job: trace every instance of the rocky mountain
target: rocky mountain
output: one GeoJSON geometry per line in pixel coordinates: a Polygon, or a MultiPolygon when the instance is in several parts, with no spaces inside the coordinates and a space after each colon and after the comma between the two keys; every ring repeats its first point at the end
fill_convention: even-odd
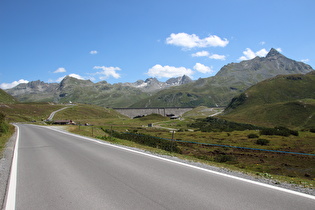
{"type": "Polygon", "coordinates": [[[305,74],[280,75],[263,81],[251,87],[241,94],[233,98],[225,110],[223,117],[234,121],[249,122],[253,124],[269,127],[282,126],[298,129],[309,129],[315,127],[315,120],[314,116],[315,110],[315,71],[305,74]]]}
{"type": "Polygon", "coordinates": [[[59,84],[55,83],[44,83],[43,81],[37,80],[38,81],[34,81],[27,83],[23,83],[13,88],[5,90],[8,93],[16,98],[21,102],[25,101],[29,102],[44,101],[51,101],[52,98],[55,94],[59,86],[59,84]]]}
{"type": "Polygon", "coordinates": [[[165,82],[161,82],[154,78],[150,78],[144,81],[140,80],[134,83],[126,83],[110,84],[105,81],[94,83],[89,80],[81,80],[68,76],[59,83],[46,83],[39,80],[19,85],[11,89],[5,91],[23,102],[44,102],[67,103],[70,101],[80,103],[89,103],[107,107],[127,107],[138,101],[148,97],[154,92],[170,87],[192,82],[190,78],[186,76],[170,79],[165,82]]]}
{"type": "Polygon", "coordinates": [[[194,81],[189,77],[185,75],[183,75],[183,76],[175,78],[168,79],[166,82],[161,82],[159,81],[155,78],[149,78],[144,81],[143,80],[139,80],[134,83],[122,83],[123,86],[128,86],[138,88],[142,91],[145,92],[155,92],[171,87],[175,86],[179,86],[183,84],[186,84],[194,81]]]}
{"type": "Polygon", "coordinates": [[[253,59],[240,62],[241,63],[233,63],[223,66],[215,76],[207,78],[202,78],[190,83],[160,91],[147,99],[138,102],[132,105],[134,107],[144,107],[177,106],[186,107],[203,105],[206,106],[226,106],[234,96],[238,95],[251,86],[254,85],[263,80],[274,77],[278,75],[299,74],[303,74],[314,71],[311,66],[304,63],[295,61],[286,57],[274,49],[271,49],[265,57],[257,57],[253,59]]]}
{"type": "Polygon", "coordinates": [[[289,59],[274,49],[271,49],[266,57],[257,57],[251,60],[243,61],[239,63],[233,63],[223,66],[215,76],[207,78],[203,78],[193,81],[187,76],[169,79],[165,82],[161,82],[154,78],[150,78],[144,81],[140,80],[134,83],[126,83],[110,84],[105,81],[94,83],[88,80],[80,80],[67,76],[59,83],[45,83],[40,81],[36,81],[25,84],[21,84],[11,89],[5,90],[20,101],[34,102],[37,101],[64,103],[72,102],[96,104],[105,107],[186,107],[194,107],[202,105],[207,106],[226,106],[230,101],[234,97],[245,91],[249,87],[256,84],[261,81],[280,75],[297,74],[303,74],[314,71],[309,65],[289,59]]]}
{"type": "Polygon", "coordinates": [[[235,84],[236,86],[240,82],[247,86],[250,86],[265,79],[275,77],[273,76],[284,74],[304,74],[309,72],[313,70],[312,67],[304,63],[295,61],[286,57],[280,53],[276,50],[272,48],[266,56],[267,57],[258,57],[258,56],[251,60],[247,61],[243,61],[239,63],[233,63],[223,66],[216,76],[222,79],[232,85],[235,84]]]}

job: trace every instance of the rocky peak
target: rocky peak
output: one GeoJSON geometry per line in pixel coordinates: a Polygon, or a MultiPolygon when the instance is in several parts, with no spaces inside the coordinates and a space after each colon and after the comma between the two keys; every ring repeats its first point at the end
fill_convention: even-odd
{"type": "Polygon", "coordinates": [[[189,83],[193,81],[189,76],[185,75],[183,75],[182,80],[182,84],[184,84],[189,83]]]}
{"type": "Polygon", "coordinates": [[[74,86],[78,86],[80,87],[93,85],[94,83],[89,80],[83,80],[72,77],[68,75],[69,76],[67,76],[60,82],[59,89],[63,89],[67,87],[74,86]]]}
{"type": "Polygon", "coordinates": [[[185,75],[183,75],[183,76],[175,78],[171,78],[166,81],[166,84],[173,86],[175,85],[175,86],[184,84],[192,82],[191,78],[185,75]]]}
{"type": "Polygon", "coordinates": [[[149,78],[145,80],[145,83],[159,83],[159,81],[155,78],[149,78]]]}
{"type": "Polygon", "coordinates": [[[266,58],[275,57],[284,56],[280,53],[279,53],[276,49],[272,48],[271,49],[266,56],[266,58]]]}

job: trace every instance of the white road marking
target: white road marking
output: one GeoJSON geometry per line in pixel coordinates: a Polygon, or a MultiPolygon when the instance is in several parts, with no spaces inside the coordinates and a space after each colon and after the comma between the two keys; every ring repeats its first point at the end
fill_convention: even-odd
{"type": "Polygon", "coordinates": [[[17,174],[17,168],[18,154],[19,136],[19,127],[15,125],[15,126],[17,129],[17,134],[16,141],[14,149],[13,159],[11,167],[10,178],[7,197],[6,199],[5,210],[13,210],[15,209],[16,199],[16,192],[17,174]]]}
{"type": "Polygon", "coordinates": [[[104,142],[100,140],[82,136],[64,131],[49,127],[45,126],[41,126],[43,127],[51,129],[59,132],[62,133],[74,136],[87,140],[100,144],[109,146],[136,153],[147,156],[173,163],[185,166],[210,173],[219,175],[238,180],[242,181],[261,186],[265,187],[284,192],[288,193],[307,198],[315,200],[315,196],[295,191],[275,186],[255,181],[226,174],[208,169],[207,169],[192,165],[165,158],[142,152],[112,144],[104,142]]]}

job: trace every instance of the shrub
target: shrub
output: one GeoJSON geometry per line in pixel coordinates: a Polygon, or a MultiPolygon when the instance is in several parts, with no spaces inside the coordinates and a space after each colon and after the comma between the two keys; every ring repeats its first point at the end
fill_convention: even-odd
{"type": "Polygon", "coordinates": [[[258,139],[256,142],[256,144],[261,145],[268,145],[270,141],[266,139],[258,139]]]}
{"type": "Polygon", "coordinates": [[[156,148],[162,149],[168,151],[177,153],[181,154],[181,151],[176,142],[170,140],[143,134],[135,133],[126,133],[128,132],[123,133],[112,130],[101,128],[104,132],[114,137],[131,141],[144,145],[156,148]]]}
{"type": "Polygon", "coordinates": [[[313,129],[310,129],[310,132],[315,133],[315,128],[311,128],[313,129]]]}
{"type": "Polygon", "coordinates": [[[297,136],[299,135],[298,131],[291,130],[287,128],[283,127],[277,127],[273,128],[265,128],[260,131],[260,135],[272,135],[287,136],[285,137],[292,135],[297,136]]]}
{"type": "Polygon", "coordinates": [[[227,132],[231,132],[237,130],[237,131],[252,130],[260,129],[261,128],[253,125],[240,123],[238,123],[229,121],[217,118],[212,117],[208,117],[204,119],[198,119],[193,123],[188,126],[201,129],[200,130],[200,131],[207,132],[220,132],[224,131],[227,132]]]}
{"type": "Polygon", "coordinates": [[[250,135],[249,133],[247,137],[250,138],[256,138],[260,137],[256,134],[252,133],[250,135]]]}
{"type": "Polygon", "coordinates": [[[9,130],[9,125],[5,120],[5,115],[2,113],[0,113],[0,135],[7,133],[9,130]]]}
{"type": "Polygon", "coordinates": [[[213,159],[217,162],[223,163],[224,162],[231,161],[235,158],[233,156],[229,155],[219,155],[217,156],[213,159]]]}

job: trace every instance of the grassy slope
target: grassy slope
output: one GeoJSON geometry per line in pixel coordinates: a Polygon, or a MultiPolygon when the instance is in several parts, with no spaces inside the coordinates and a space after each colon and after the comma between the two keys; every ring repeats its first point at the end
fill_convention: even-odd
{"type": "Polygon", "coordinates": [[[222,118],[232,120],[232,121],[243,122],[264,126],[272,127],[277,126],[285,126],[296,129],[307,129],[315,127],[315,73],[311,73],[304,75],[280,76],[261,82],[245,91],[245,95],[241,95],[232,102],[225,111],[225,115],[221,116],[222,118]]]}
{"type": "Polygon", "coordinates": [[[96,125],[107,123],[117,123],[122,122],[129,119],[128,117],[124,116],[112,109],[109,109],[101,107],[95,105],[91,105],[79,104],[80,105],[70,106],[70,107],[66,109],[56,113],[54,117],[54,120],[64,120],[66,119],[75,121],[77,123],[82,123],[80,124],[88,123],[96,125]]]}
{"type": "Polygon", "coordinates": [[[4,91],[5,90],[0,89],[0,104],[12,104],[17,102],[16,99],[9,94],[4,91]]]}
{"type": "Polygon", "coordinates": [[[6,117],[9,122],[16,122],[37,121],[43,120],[48,118],[51,112],[55,111],[65,106],[66,105],[53,105],[46,103],[29,103],[24,104],[8,104],[1,106],[0,107],[0,112],[5,113],[6,117]]]}

